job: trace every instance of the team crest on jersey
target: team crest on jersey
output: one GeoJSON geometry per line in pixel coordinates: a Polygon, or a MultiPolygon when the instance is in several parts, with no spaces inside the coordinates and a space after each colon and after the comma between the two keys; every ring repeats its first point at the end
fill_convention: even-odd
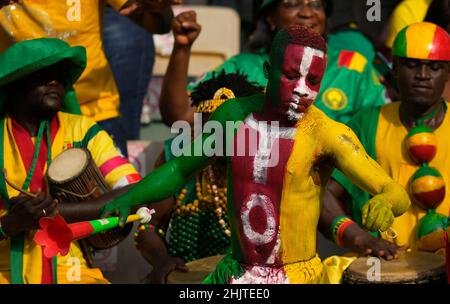
{"type": "Polygon", "coordinates": [[[326,106],[331,109],[335,111],[341,110],[345,108],[347,106],[348,100],[347,96],[346,95],[341,89],[337,88],[329,88],[323,93],[322,98],[323,101],[326,106]]]}

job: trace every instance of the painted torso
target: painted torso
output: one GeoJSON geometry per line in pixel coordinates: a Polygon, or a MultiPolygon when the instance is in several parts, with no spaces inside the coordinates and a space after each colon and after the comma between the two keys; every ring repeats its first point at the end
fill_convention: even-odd
{"type": "Polygon", "coordinates": [[[266,122],[258,122],[253,114],[248,115],[238,130],[234,139],[235,154],[230,159],[231,169],[228,173],[232,175],[229,187],[229,212],[235,212],[230,221],[235,237],[232,241],[234,257],[243,264],[280,266],[290,263],[308,260],[316,255],[316,232],[320,209],[321,181],[317,173],[320,166],[318,161],[323,153],[317,133],[320,120],[316,121],[320,111],[312,107],[294,128],[278,128],[267,126],[266,122]],[[239,148],[244,143],[246,155],[238,154],[239,148]],[[258,147],[253,150],[247,147],[258,147]]]}

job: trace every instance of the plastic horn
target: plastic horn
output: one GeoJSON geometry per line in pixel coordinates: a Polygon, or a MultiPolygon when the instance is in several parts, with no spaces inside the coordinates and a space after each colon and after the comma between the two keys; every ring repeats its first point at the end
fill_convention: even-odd
{"type": "MultiPolygon", "coordinates": [[[[59,254],[63,256],[68,254],[71,242],[85,238],[95,234],[99,233],[118,227],[119,223],[119,217],[114,217],[68,224],[61,215],[56,215],[54,218],[44,217],[39,220],[39,224],[41,228],[35,235],[34,240],[36,243],[44,248],[44,256],[47,258],[51,258],[59,254]]],[[[156,210],[143,207],[138,210],[136,214],[128,216],[126,223],[139,221],[143,224],[149,223],[156,210]]]]}

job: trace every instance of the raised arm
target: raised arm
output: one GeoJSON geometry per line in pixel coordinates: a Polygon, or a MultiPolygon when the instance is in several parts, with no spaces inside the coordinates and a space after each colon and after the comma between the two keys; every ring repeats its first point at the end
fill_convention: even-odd
{"type": "Polygon", "coordinates": [[[120,14],[128,17],[136,23],[151,33],[160,34],[168,33],[170,30],[170,24],[174,14],[170,5],[181,4],[183,0],[164,0],[160,1],[150,0],[128,0],[119,11],[120,14]]]}
{"type": "Polygon", "coordinates": [[[173,19],[172,24],[172,30],[175,38],[174,47],[169,62],[162,86],[159,104],[163,122],[170,126],[176,121],[180,120],[184,120],[192,124],[194,109],[191,107],[186,89],[188,82],[188,74],[189,58],[191,54],[191,49],[192,45],[198,36],[201,30],[201,26],[196,21],[196,13],[193,11],[188,11],[180,14],[173,19]]]}
{"type": "Polygon", "coordinates": [[[381,166],[368,156],[364,148],[356,136],[350,128],[344,125],[334,122],[325,126],[324,130],[328,135],[325,149],[335,158],[336,165],[355,185],[374,196],[364,206],[362,212],[362,223],[365,228],[372,231],[385,231],[390,227],[394,219],[404,213],[408,208],[410,204],[409,196],[403,187],[399,184],[393,181],[384,171],[381,166]]]}

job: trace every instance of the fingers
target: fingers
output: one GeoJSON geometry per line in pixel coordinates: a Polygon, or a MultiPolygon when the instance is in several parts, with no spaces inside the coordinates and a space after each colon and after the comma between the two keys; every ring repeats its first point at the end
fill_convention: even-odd
{"type": "Polygon", "coordinates": [[[370,201],[363,209],[363,226],[367,229],[373,231],[379,231],[377,230],[386,231],[390,227],[394,219],[392,211],[384,202],[380,201],[370,201]]]}
{"type": "Polygon", "coordinates": [[[123,228],[125,226],[126,222],[127,219],[130,212],[130,208],[128,207],[121,207],[119,210],[119,227],[123,228]]]}
{"type": "Polygon", "coordinates": [[[387,260],[392,260],[398,258],[397,247],[396,245],[392,243],[382,239],[378,239],[377,247],[378,247],[375,251],[376,255],[383,258],[387,260]]]}
{"type": "Polygon", "coordinates": [[[176,258],[176,269],[183,272],[188,272],[189,270],[189,269],[182,259],[178,258],[176,258]]]}
{"type": "Polygon", "coordinates": [[[201,30],[201,26],[198,23],[190,21],[185,21],[181,23],[181,25],[182,29],[187,32],[195,31],[199,31],[201,30]]]}
{"type": "Polygon", "coordinates": [[[177,15],[174,19],[181,23],[185,22],[186,21],[191,21],[196,22],[196,12],[191,10],[192,11],[186,11],[181,13],[177,15]]]}
{"type": "Polygon", "coordinates": [[[367,204],[363,206],[362,213],[362,226],[365,227],[366,227],[367,223],[367,218],[369,207],[370,204],[368,202],[367,204]]]}
{"type": "Polygon", "coordinates": [[[378,212],[378,214],[374,222],[372,227],[372,231],[376,231],[380,230],[383,232],[387,230],[391,225],[392,224],[390,215],[391,211],[384,207],[381,207],[378,212]]]}
{"type": "Polygon", "coordinates": [[[48,217],[54,217],[58,212],[58,200],[54,199],[51,205],[50,206],[45,208],[46,213],[48,217]]]}
{"type": "Polygon", "coordinates": [[[367,229],[371,230],[373,229],[371,229],[375,221],[377,216],[378,210],[380,208],[376,201],[373,201],[369,202],[366,218],[366,224],[364,225],[367,229]]]}
{"type": "Polygon", "coordinates": [[[394,216],[391,210],[386,210],[385,213],[384,218],[383,216],[382,222],[380,226],[380,231],[384,232],[390,228],[394,220],[394,216]]]}

